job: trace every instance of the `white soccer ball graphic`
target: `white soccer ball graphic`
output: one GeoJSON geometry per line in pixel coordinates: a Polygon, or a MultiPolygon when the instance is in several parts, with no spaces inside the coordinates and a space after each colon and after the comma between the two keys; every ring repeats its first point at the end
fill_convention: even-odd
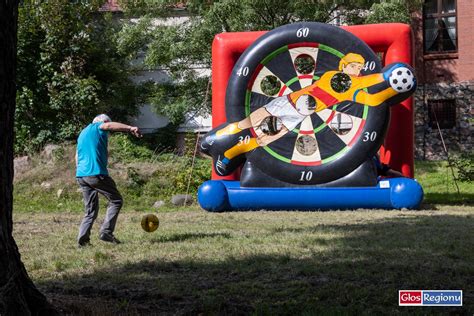
{"type": "Polygon", "coordinates": [[[398,67],[391,72],[389,79],[390,86],[395,90],[400,93],[405,92],[412,90],[415,84],[415,78],[413,72],[409,69],[405,67],[398,67]]]}

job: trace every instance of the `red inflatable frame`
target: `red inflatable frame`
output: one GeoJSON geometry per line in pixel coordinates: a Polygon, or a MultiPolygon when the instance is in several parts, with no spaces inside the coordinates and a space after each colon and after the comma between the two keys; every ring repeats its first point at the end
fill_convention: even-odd
{"type": "MultiPolygon", "coordinates": [[[[225,105],[225,97],[227,85],[232,69],[240,56],[255,40],[266,32],[261,31],[257,32],[233,32],[216,34],[212,46],[212,82],[213,86],[212,101],[212,122],[213,128],[226,122],[225,105]]],[[[413,178],[414,174],[414,119],[413,96],[401,103],[391,108],[391,121],[385,141],[380,151],[381,161],[390,165],[393,169],[401,171],[405,176],[413,178]]],[[[395,62],[403,62],[413,66],[413,35],[411,29],[408,25],[399,23],[388,23],[386,24],[379,24],[348,26],[341,27],[366,42],[376,53],[383,53],[382,66],[395,62]]],[[[224,177],[218,176],[213,169],[212,179],[239,180],[240,174],[240,169],[228,176],[224,177]]]]}

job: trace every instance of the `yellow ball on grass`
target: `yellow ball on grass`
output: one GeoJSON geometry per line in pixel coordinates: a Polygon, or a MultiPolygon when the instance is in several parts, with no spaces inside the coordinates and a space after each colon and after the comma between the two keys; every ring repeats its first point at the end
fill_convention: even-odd
{"type": "Polygon", "coordinates": [[[147,232],[152,232],[156,230],[159,226],[159,220],[157,216],[153,214],[147,214],[142,217],[141,224],[142,228],[147,232]]]}

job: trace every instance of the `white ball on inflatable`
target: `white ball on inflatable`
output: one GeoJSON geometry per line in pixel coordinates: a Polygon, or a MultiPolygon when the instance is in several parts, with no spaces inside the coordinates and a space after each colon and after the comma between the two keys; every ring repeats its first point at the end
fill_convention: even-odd
{"type": "Polygon", "coordinates": [[[389,80],[390,86],[395,90],[400,93],[409,91],[414,88],[415,83],[415,79],[413,72],[409,69],[405,67],[398,67],[393,70],[390,75],[389,80]]]}

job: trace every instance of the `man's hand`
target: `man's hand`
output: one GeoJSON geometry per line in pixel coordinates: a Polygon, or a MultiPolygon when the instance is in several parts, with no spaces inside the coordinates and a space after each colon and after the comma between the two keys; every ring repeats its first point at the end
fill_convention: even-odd
{"type": "Polygon", "coordinates": [[[130,133],[136,137],[139,138],[143,136],[138,127],[134,126],[131,126],[129,130],[130,133]]]}

